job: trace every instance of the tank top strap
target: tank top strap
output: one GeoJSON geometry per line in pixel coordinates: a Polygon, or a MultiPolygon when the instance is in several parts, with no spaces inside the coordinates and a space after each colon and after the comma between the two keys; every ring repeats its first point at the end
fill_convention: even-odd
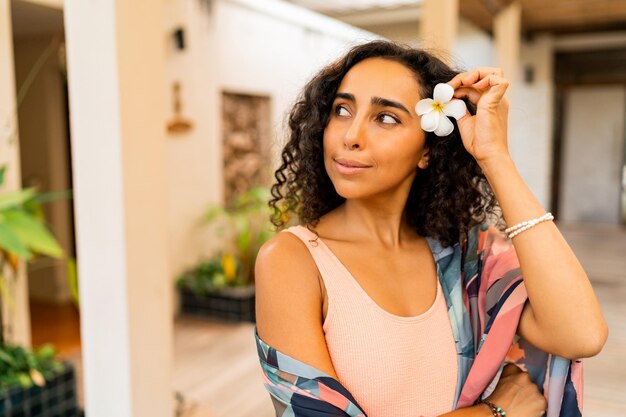
{"type": "Polygon", "coordinates": [[[297,236],[305,245],[309,251],[327,287],[332,286],[335,279],[327,279],[339,275],[343,272],[338,266],[333,254],[327,250],[325,250],[325,245],[316,234],[304,226],[300,225],[295,225],[280,231],[283,232],[289,232],[297,236]]]}
{"type": "Polygon", "coordinates": [[[305,226],[301,225],[295,225],[282,230],[282,232],[289,232],[295,235],[303,241],[307,247],[307,248],[312,247],[318,247],[317,235],[305,226]]]}

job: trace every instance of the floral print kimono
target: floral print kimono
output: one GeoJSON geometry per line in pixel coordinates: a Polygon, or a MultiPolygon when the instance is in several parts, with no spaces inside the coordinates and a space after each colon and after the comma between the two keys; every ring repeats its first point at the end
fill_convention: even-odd
{"type": "MultiPolygon", "coordinates": [[[[583,364],[581,360],[571,360],[553,355],[537,349],[516,335],[516,330],[527,296],[516,252],[510,240],[494,227],[484,224],[472,227],[463,243],[444,248],[436,239],[427,238],[436,262],[438,276],[444,293],[458,353],[458,378],[453,410],[469,406],[490,395],[497,383],[505,364],[512,363],[526,371],[548,402],[546,417],[580,417],[582,410],[583,364]]],[[[254,333],[265,386],[271,397],[278,417],[348,417],[367,416],[352,395],[339,381],[319,370],[284,354],[260,340],[255,326],[254,333]]]]}

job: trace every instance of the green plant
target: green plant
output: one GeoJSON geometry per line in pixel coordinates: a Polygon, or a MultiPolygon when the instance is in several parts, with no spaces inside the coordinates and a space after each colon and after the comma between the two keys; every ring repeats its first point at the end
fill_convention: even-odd
{"type": "MultiPolygon", "coordinates": [[[[39,255],[45,255],[55,258],[62,258],[63,251],[45,224],[41,203],[56,198],[58,193],[39,194],[32,188],[0,193],[0,390],[15,386],[27,388],[33,385],[43,386],[55,373],[63,369],[62,363],[54,359],[55,351],[52,345],[46,344],[35,350],[5,343],[2,313],[2,301],[6,301],[13,310],[14,306],[12,287],[8,284],[16,279],[21,260],[28,261],[39,255]]],[[[0,187],[3,183],[5,167],[0,167],[0,187]]],[[[68,262],[74,262],[71,258],[68,262]]]]}
{"type": "Polygon", "coordinates": [[[19,346],[7,345],[0,346],[0,389],[4,389],[16,386],[20,386],[27,389],[33,385],[41,386],[45,385],[45,381],[51,379],[54,373],[60,372],[63,368],[63,364],[55,359],[55,350],[50,344],[41,346],[38,350],[30,350],[19,346]]]}
{"type": "MultiPolygon", "coordinates": [[[[9,284],[17,277],[20,260],[27,261],[40,254],[56,258],[63,257],[63,251],[56,240],[46,226],[44,220],[41,202],[49,198],[49,195],[38,194],[34,188],[0,193],[0,301],[5,301],[13,308],[14,304],[12,291],[9,284]]],[[[4,328],[0,325],[0,346],[4,341],[4,328]]],[[[0,176],[0,187],[2,184],[3,176],[0,176]]],[[[0,313],[0,323],[3,323],[2,318],[0,313]]]]}
{"type": "Polygon", "coordinates": [[[216,290],[229,286],[245,286],[247,283],[247,278],[242,273],[242,266],[240,262],[230,254],[219,254],[210,259],[203,260],[196,266],[180,275],[176,283],[178,288],[185,288],[194,293],[196,296],[201,297],[216,290]]]}
{"type": "Polygon", "coordinates": [[[226,206],[216,205],[210,207],[200,221],[202,225],[210,227],[213,235],[220,242],[214,246],[215,253],[208,258],[202,260],[195,266],[182,273],[177,279],[176,284],[178,288],[185,288],[199,296],[227,287],[242,287],[254,283],[254,265],[259,247],[273,235],[273,226],[269,220],[271,212],[267,204],[270,197],[269,189],[255,185],[226,206]]]}

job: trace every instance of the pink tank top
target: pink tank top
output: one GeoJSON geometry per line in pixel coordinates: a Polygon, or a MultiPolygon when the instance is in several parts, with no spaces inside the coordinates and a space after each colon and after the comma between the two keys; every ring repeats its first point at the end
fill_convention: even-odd
{"type": "Polygon", "coordinates": [[[329,353],[339,380],[351,393],[369,417],[403,417],[436,416],[452,410],[457,380],[457,352],[443,292],[438,279],[436,298],[432,306],[422,314],[412,317],[398,316],[383,309],[370,297],[323,241],[305,227],[298,225],[282,230],[293,233],[303,241],[309,250],[317,266],[327,291],[328,309],[323,328],[329,353]]]}

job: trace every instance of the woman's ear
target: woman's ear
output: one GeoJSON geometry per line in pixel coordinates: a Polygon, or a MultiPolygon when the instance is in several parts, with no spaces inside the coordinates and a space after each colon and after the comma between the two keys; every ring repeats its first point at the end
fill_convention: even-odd
{"type": "Polygon", "coordinates": [[[418,163],[418,167],[422,169],[426,169],[428,165],[429,156],[428,155],[429,149],[425,147],[421,158],[418,163]]]}

